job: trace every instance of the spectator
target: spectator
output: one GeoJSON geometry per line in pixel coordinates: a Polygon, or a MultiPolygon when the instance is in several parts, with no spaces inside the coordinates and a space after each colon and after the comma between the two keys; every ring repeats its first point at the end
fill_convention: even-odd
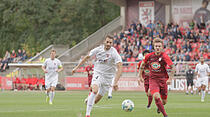
{"type": "Polygon", "coordinates": [[[11,62],[17,62],[16,59],[17,56],[14,49],[13,48],[10,58],[11,56],[11,62]]]}
{"type": "Polygon", "coordinates": [[[8,67],[8,59],[7,61],[6,57],[4,57],[1,63],[1,72],[7,71],[6,70],[8,67]]]}

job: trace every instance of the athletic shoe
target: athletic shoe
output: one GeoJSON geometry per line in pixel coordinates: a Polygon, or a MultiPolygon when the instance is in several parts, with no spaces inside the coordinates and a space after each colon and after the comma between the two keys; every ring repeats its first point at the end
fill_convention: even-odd
{"type": "Polygon", "coordinates": [[[150,109],[151,109],[151,106],[148,106],[145,108],[150,109]]]}
{"type": "Polygon", "coordinates": [[[85,117],[90,117],[90,115],[86,115],[85,117]]]}
{"type": "Polygon", "coordinates": [[[84,102],[87,106],[88,97],[84,100],[84,102]]]}
{"type": "Polygon", "coordinates": [[[204,102],[204,99],[201,99],[201,102],[204,102]]]}
{"type": "Polygon", "coordinates": [[[160,110],[158,109],[157,108],[157,113],[160,114],[160,110]]]}
{"type": "Polygon", "coordinates": [[[50,96],[46,96],[46,103],[48,103],[50,98],[48,97],[50,96]]]}
{"type": "Polygon", "coordinates": [[[112,99],[112,96],[108,96],[108,99],[112,99]]]}
{"type": "Polygon", "coordinates": [[[49,104],[52,105],[53,104],[50,100],[49,104]]]}

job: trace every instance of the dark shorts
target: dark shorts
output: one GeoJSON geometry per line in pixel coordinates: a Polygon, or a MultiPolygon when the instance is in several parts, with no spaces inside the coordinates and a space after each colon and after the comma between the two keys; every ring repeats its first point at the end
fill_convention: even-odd
{"type": "Polygon", "coordinates": [[[148,93],[149,87],[149,78],[145,79],[144,80],[144,84],[145,92],[148,93]]]}
{"type": "Polygon", "coordinates": [[[167,79],[166,78],[162,78],[152,79],[150,77],[149,82],[149,88],[152,95],[157,92],[160,93],[161,98],[163,99],[167,99],[168,92],[167,88],[168,88],[166,83],[167,79]]]}
{"type": "Polygon", "coordinates": [[[193,80],[187,80],[187,87],[192,86],[194,85],[193,80]]]}

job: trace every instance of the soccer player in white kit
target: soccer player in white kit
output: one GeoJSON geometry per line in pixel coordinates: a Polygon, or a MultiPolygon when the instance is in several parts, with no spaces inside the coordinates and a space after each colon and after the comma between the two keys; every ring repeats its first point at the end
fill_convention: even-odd
{"type": "Polygon", "coordinates": [[[51,58],[46,59],[42,66],[42,68],[45,74],[45,87],[47,91],[46,103],[47,102],[49,102],[49,104],[53,104],[53,99],[55,95],[55,90],[58,80],[58,73],[62,71],[63,69],[61,62],[56,57],[55,59],[56,53],[56,51],[55,50],[51,50],[50,57],[51,58]]]}
{"type": "Polygon", "coordinates": [[[83,59],[72,71],[72,75],[80,66],[80,65],[84,64],[90,57],[95,56],[96,59],[94,65],[94,71],[91,85],[92,91],[88,98],[86,112],[86,117],[90,117],[90,114],[94,103],[96,104],[104,95],[109,89],[112,85],[112,80],[115,76],[115,79],[113,85],[113,89],[116,90],[118,89],[118,81],[122,73],[122,60],[116,49],[113,46],[112,48],[113,42],[113,37],[108,35],[106,37],[103,45],[97,47],[90,51],[90,53],[86,56],[83,59]],[[117,69],[116,68],[117,65],[117,69]]]}
{"type": "Polygon", "coordinates": [[[204,64],[204,59],[202,55],[200,58],[200,63],[196,65],[195,71],[197,75],[198,86],[200,90],[201,88],[201,102],[204,102],[205,94],[206,87],[208,87],[208,73],[210,73],[210,71],[209,67],[205,62],[204,64]]]}

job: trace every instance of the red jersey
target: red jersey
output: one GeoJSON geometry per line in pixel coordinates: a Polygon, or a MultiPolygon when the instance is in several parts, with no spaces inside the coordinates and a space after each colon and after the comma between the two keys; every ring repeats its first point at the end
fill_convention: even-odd
{"type": "Polygon", "coordinates": [[[90,66],[89,65],[85,67],[85,70],[88,74],[88,78],[92,77],[90,78],[92,78],[93,74],[93,67],[95,66],[91,65],[93,66],[90,66]]]}
{"type": "MultiPolygon", "coordinates": [[[[149,79],[149,74],[150,76],[149,72],[150,74],[149,68],[149,64],[146,64],[143,72],[142,71],[142,76],[144,80],[147,79],[149,79]]],[[[142,62],[141,60],[138,64],[138,69],[139,69],[142,62]]]]}
{"type": "Polygon", "coordinates": [[[150,78],[154,79],[157,78],[167,78],[169,77],[166,69],[167,65],[169,66],[174,64],[173,63],[167,54],[163,52],[159,55],[155,55],[155,52],[153,52],[148,54],[147,54],[143,60],[144,62],[149,64],[150,78]]]}

